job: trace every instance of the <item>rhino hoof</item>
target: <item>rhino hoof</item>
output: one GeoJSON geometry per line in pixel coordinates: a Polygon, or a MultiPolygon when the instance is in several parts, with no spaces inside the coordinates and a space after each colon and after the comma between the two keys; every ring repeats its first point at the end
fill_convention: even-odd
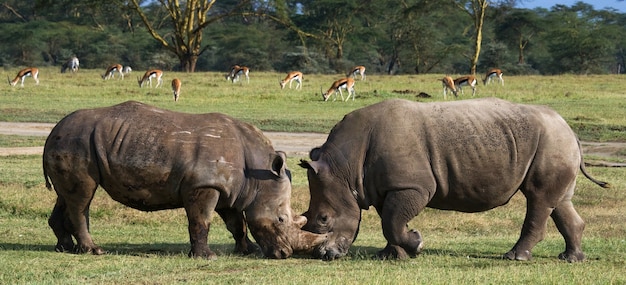
{"type": "Polygon", "coordinates": [[[560,254],[559,254],[558,258],[562,260],[565,260],[571,263],[574,262],[579,262],[584,260],[586,258],[585,257],[584,253],[580,252],[568,253],[569,252],[564,252],[560,254]]]}
{"type": "Polygon", "coordinates": [[[409,255],[402,247],[394,245],[387,245],[383,250],[379,251],[375,257],[375,259],[383,260],[394,259],[404,260],[409,258],[409,255]]]}
{"type": "Polygon", "coordinates": [[[514,250],[512,250],[504,254],[503,258],[505,259],[523,261],[527,261],[532,259],[532,253],[531,255],[530,251],[526,250],[518,252],[514,250]]]}
{"type": "Polygon", "coordinates": [[[191,258],[202,258],[210,261],[214,261],[217,260],[217,255],[213,252],[212,251],[207,249],[208,250],[203,251],[200,253],[195,253],[192,251],[189,252],[188,256],[191,258]]]}

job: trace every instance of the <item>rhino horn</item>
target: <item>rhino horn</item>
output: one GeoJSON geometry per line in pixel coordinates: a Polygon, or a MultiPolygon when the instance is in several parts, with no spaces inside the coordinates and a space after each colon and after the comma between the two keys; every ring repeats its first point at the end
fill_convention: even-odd
{"type": "MultiPolygon", "coordinates": [[[[296,240],[292,242],[292,248],[294,252],[303,253],[309,253],[316,247],[324,243],[328,238],[328,234],[318,234],[303,230],[299,230],[296,236],[296,240]]],[[[300,229],[306,224],[307,218],[301,215],[294,217],[294,223],[297,228],[300,229]]]]}

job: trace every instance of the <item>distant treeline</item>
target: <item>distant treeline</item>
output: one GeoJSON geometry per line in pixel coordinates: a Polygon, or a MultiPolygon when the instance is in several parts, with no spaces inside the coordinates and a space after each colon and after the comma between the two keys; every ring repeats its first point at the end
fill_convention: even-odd
{"type": "MultiPolygon", "coordinates": [[[[202,51],[196,62],[196,71],[227,71],[232,64],[246,65],[254,71],[273,70],[281,72],[299,70],[308,73],[345,72],[354,65],[366,65],[370,74],[400,74],[423,73],[463,74],[469,72],[475,34],[472,28],[475,22],[467,10],[472,1],[395,0],[391,1],[330,0],[302,1],[279,0],[271,1],[216,1],[209,12],[216,14],[231,11],[205,27],[202,34],[202,51]]],[[[179,58],[150,35],[138,15],[122,0],[103,1],[95,0],[5,0],[0,6],[0,64],[6,68],[28,66],[60,66],[74,55],[80,59],[81,68],[105,68],[114,62],[137,69],[158,68],[168,70],[181,70],[179,58]]],[[[481,73],[492,67],[499,67],[507,74],[591,74],[624,73],[626,50],[626,15],[616,10],[596,10],[590,5],[580,2],[572,6],[557,5],[549,9],[518,9],[513,7],[514,1],[492,1],[485,15],[481,49],[477,71],[481,73]]],[[[151,20],[167,41],[174,37],[166,37],[174,25],[158,1],[140,1],[151,20]]]]}

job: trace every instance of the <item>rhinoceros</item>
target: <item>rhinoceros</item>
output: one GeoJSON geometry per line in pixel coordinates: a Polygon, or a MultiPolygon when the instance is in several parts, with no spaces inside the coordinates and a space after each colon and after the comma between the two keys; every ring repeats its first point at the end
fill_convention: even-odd
{"type": "Polygon", "coordinates": [[[287,258],[295,251],[306,251],[326,237],[301,230],[306,222],[305,216],[293,215],[290,204],[291,184],[284,153],[275,151],[270,142],[258,128],[220,113],[190,114],[168,111],[130,100],[115,106],[77,111],[65,117],[53,128],[46,141],[43,156],[43,169],[47,188],[54,187],[58,197],[48,222],[58,240],[55,249],[61,251],[90,252],[98,255],[106,252],[94,243],[89,232],[89,207],[98,186],[104,189],[114,200],[132,208],[144,211],[184,208],[187,215],[191,249],[188,256],[215,259],[216,255],[206,244],[214,210],[220,215],[235,240],[235,252],[247,254],[257,251],[258,247],[248,238],[246,223],[265,256],[273,258],[287,258]]]}
{"type": "Polygon", "coordinates": [[[565,240],[565,251],[558,256],[571,262],[585,259],[580,246],[584,223],[573,207],[572,201],[578,169],[590,180],[603,187],[608,187],[607,183],[593,179],[585,170],[579,140],[563,118],[547,107],[511,103],[503,100],[489,98],[445,103],[420,103],[397,99],[385,101],[353,111],[336,124],[323,145],[312,150],[309,155],[311,161],[302,160],[299,165],[307,169],[310,192],[310,206],[304,214],[309,220],[303,229],[318,233],[329,233],[328,239],[313,249],[314,257],[330,260],[344,256],[356,238],[360,224],[361,210],[373,206],[381,218],[382,230],[388,244],[376,256],[382,259],[401,259],[415,256],[421,251],[423,243],[421,235],[417,230],[408,230],[407,223],[426,207],[464,212],[481,212],[506,204],[516,192],[521,191],[527,199],[527,211],[520,238],[510,251],[504,254],[505,259],[531,260],[531,250],[544,236],[547,219],[550,215],[565,240]]]}

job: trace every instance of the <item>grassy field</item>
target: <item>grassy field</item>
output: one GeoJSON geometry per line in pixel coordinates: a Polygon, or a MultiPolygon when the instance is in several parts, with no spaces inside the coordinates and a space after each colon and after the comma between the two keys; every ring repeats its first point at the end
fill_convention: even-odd
{"type": "MultiPolygon", "coordinates": [[[[55,194],[44,188],[40,156],[0,156],[0,284],[170,284],[174,283],[231,284],[249,283],[261,284],[478,284],[525,283],[534,284],[626,284],[626,215],[626,176],[622,168],[588,168],[594,176],[613,185],[611,189],[601,189],[580,176],[574,202],[579,213],[587,223],[583,240],[587,261],[571,265],[555,258],[564,249],[564,241],[550,220],[545,239],[534,249],[532,262],[501,261],[500,256],[511,248],[518,237],[525,211],[525,199],[518,195],[506,206],[485,213],[471,214],[426,210],[409,224],[420,230],[425,240],[425,252],[416,258],[404,261],[375,261],[370,257],[386,245],[375,210],[364,211],[360,234],[347,257],[337,261],[325,262],[300,256],[284,260],[267,260],[258,255],[244,257],[231,254],[234,243],[221,220],[216,218],[210,232],[210,247],[220,255],[216,262],[186,258],[189,247],[185,213],[181,210],[146,213],[127,208],[113,201],[102,191],[98,192],[91,208],[91,227],[93,238],[110,254],[102,256],[63,254],[54,252],[55,237],[47,225],[47,218],[54,204],[55,194]]],[[[55,69],[42,69],[39,87],[28,77],[24,87],[0,86],[0,121],[55,122],[75,109],[110,105],[129,100],[136,100],[183,112],[223,112],[252,123],[264,130],[327,132],[346,112],[389,98],[403,98],[428,102],[443,100],[438,75],[402,76],[393,77],[369,75],[366,82],[357,81],[355,102],[321,102],[320,87],[327,88],[337,76],[323,75],[305,75],[303,91],[280,90],[278,82],[284,74],[251,72],[251,84],[229,84],[220,73],[165,73],[164,88],[139,88],[136,82],[137,72],[122,81],[103,81],[96,70],[82,70],[77,74],[61,74],[55,69]],[[181,99],[175,104],[168,86],[174,76],[184,81],[181,99]],[[429,93],[433,98],[415,98],[418,92],[429,93]]],[[[506,87],[479,85],[476,97],[495,96],[513,101],[548,105],[559,111],[585,140],[602,141],[625,141],[626,118],[624,108],[623,78],[619,76],[598,76],[508,77],[505,73],[506,87]]],[[[296,166],[299,157],[291,157],[288,162],[293,172],[293,207],[298,212],[304,211],[309,203],[305,171],[296,166]]],[[[39,138],[0,136],[0,143],[6,146],[28,146],[43,143],[39,138]]],[[[11,78],[18,71],[4,70],[11,78]]]]}

